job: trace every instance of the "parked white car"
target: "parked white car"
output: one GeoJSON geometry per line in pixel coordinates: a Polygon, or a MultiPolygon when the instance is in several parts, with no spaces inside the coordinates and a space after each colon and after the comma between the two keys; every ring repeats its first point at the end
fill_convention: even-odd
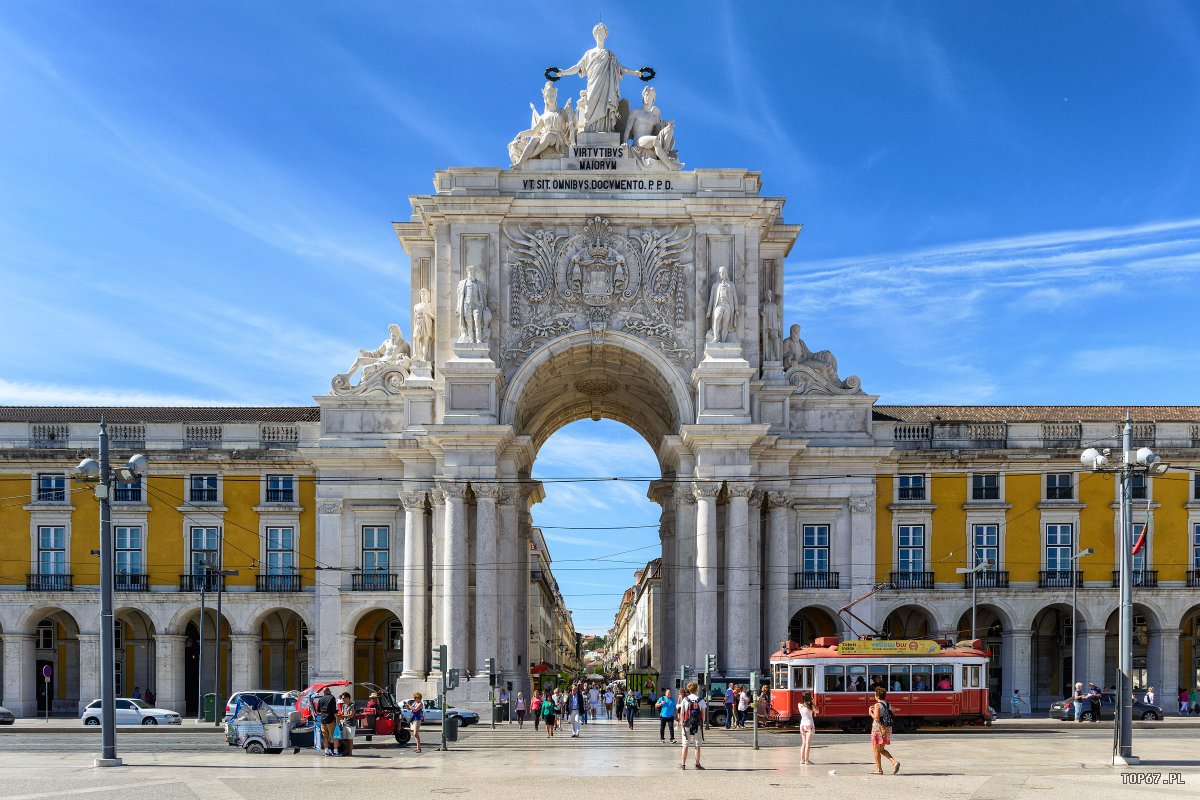
{"type": "MultiPolygon", "coordinates": [[[[115,698],[115,725],[182,725],[180,714],[170,710],[152,707],[141,699],[125,698],[115,698]]],[[[90,703],[84,710],[82,717],[83,724],[99,726],[101,722],[101,711],[102,701],[98,699],[90,703]]]]}
{"type": "Polygon", "coordinates": [[[225,705],[224,718],[226,722],[231,720],[236,703],[240,695],[254,695],[273,710],[276,714],[286,719],[289,712],[296,710],[297,692],[287,692],[276,690],[257,689],[234,692],[228,699],[225,705]]]}
{"type": "MultiPolygon", "coordinates": [[[[449,720],[460,727],[479,723],[479,716],[476,712],[451,706],[448,711],[449,720]]],[[[425,707],[424,714],[424,725],[440,724],[442,719],[442,712],[436,699],[426,699],[423,703],[425,707]]],[[[411,721],[411,712],[406,704],[412,700],[402,701],[402,716],[407,721],[411,721]]]]}

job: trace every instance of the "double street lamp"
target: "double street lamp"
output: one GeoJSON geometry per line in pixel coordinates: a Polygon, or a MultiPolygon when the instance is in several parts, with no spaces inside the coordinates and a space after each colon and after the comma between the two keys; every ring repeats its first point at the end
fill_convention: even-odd
{"type": "Polygon", "coordinates": [[[98,767],[122,766],[116,752],[115,725],[115,642],[114,590],[115,560],[110,504],[118,483],[133,484],[146,473],[149,461],[144,454],[133,455],[124,466],[112,470],[109,463],[109,441],[106,424],[102,417],[99,427],[98,459],[84,458],[72,473],[79,481],[95,483],[94,492],[100,507],[100,583],[101,603],[100,626],[101,661],[101,700],[102,754],[93,764],[98,767]]]}
{"type": "Polygon", "coordinates": [[[1120,519],[1118,552],[1119,560],[1119,616],[1118,669],[1116,679],[1118,722],[1115,728],[1113,759],[1113,766],[1136,765],[1141,761],[1132,754],[1132,674],[1133,612],[1132,594],[1133,576],[1131,487],[1133,474],[1163,475],[1169,468],[1148,446],[1133,450],[1132,421],[1127,415],[1122,432],[1122,462],[1114,467],[1109,467],[1109,452],[1090,448],[1081,453],[1081,461],[1085,467],[1097,472],[1113,473],[1119,475],[1120,487],[1119,497],[1120,519]]]}
{"type": "Polygon", "coordinates": [[[956,568],[957,574],[971,575],[972,602],[971,605],[971,633],[970,637],[972,641],[976,638],[976,632],[977,586],[979,578],[979,573],[992,569],[994,565],[990,560],[984,560],[972,568],[956,568]]]}
{"type": "Polygon", "coordinates": [[[1074,697],[1077,668],[1077,658],[1076,654],[1077,644],[1077,594],[1079,569],[1077,560],[1082,557],[1093,555],[1095,551],[1091,548],[1087,548],[1074,553],[1071,558],[1072,609],[1071,626],[1071,669],[1070,688],[1071,696],[1074,697]]]}

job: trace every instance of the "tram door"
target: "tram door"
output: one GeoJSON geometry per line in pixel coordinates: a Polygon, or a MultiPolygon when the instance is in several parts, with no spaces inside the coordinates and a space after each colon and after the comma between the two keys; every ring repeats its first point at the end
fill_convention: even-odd
{"type": "Polygon", "coordinates": [[[961,668],[962,676],[962,695],[963,699],[962,709],[963,713],[982,713],[981,674],[982,669],[980,665],[970,665],[964,664],[961,668]]]}

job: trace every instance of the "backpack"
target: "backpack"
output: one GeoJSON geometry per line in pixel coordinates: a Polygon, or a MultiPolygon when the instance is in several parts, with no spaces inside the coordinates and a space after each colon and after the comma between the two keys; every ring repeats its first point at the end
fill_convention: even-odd
{"type": "Polygon", "coordinates": [[[700,699],[687,698],[687,708],[684,720],[689,732],[695,734],[699,729],[701,725],[701,710],[700,699]]]}
{"type": "Polygon", "coordinates": [[[880,707],[878,721],[881,726],[890,728],[894,726],[894,716],[890,707],[890,703],[886,701],[880,700],[879,705],[880,707]]]}

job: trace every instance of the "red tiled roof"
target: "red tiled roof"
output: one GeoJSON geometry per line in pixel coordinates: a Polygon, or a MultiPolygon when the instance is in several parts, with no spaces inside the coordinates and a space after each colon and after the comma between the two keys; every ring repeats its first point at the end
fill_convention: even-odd
{"type": "Polygon", "coordinates": [[[1124,420],[1127,413],[1138,422],[1200,422],[1200,406],[1052,406],[1046,405],[970,406],[925,406],[875,405],[873,418],[880,421],[925,422],[1119,422],[1124,420]]]}
{"type": "Polygon", "coordinates": [[[245,423],[266,422],[275,423],[315,422],[320,420],[320,408],[315,406],[251,407],[235,406],[187,407],[112,407],[60,406],[0,406],[0,422],[37,422],[41,423],[98,422],[102,415],[109,423],[170,423],[174,422],[245,423]]]}

